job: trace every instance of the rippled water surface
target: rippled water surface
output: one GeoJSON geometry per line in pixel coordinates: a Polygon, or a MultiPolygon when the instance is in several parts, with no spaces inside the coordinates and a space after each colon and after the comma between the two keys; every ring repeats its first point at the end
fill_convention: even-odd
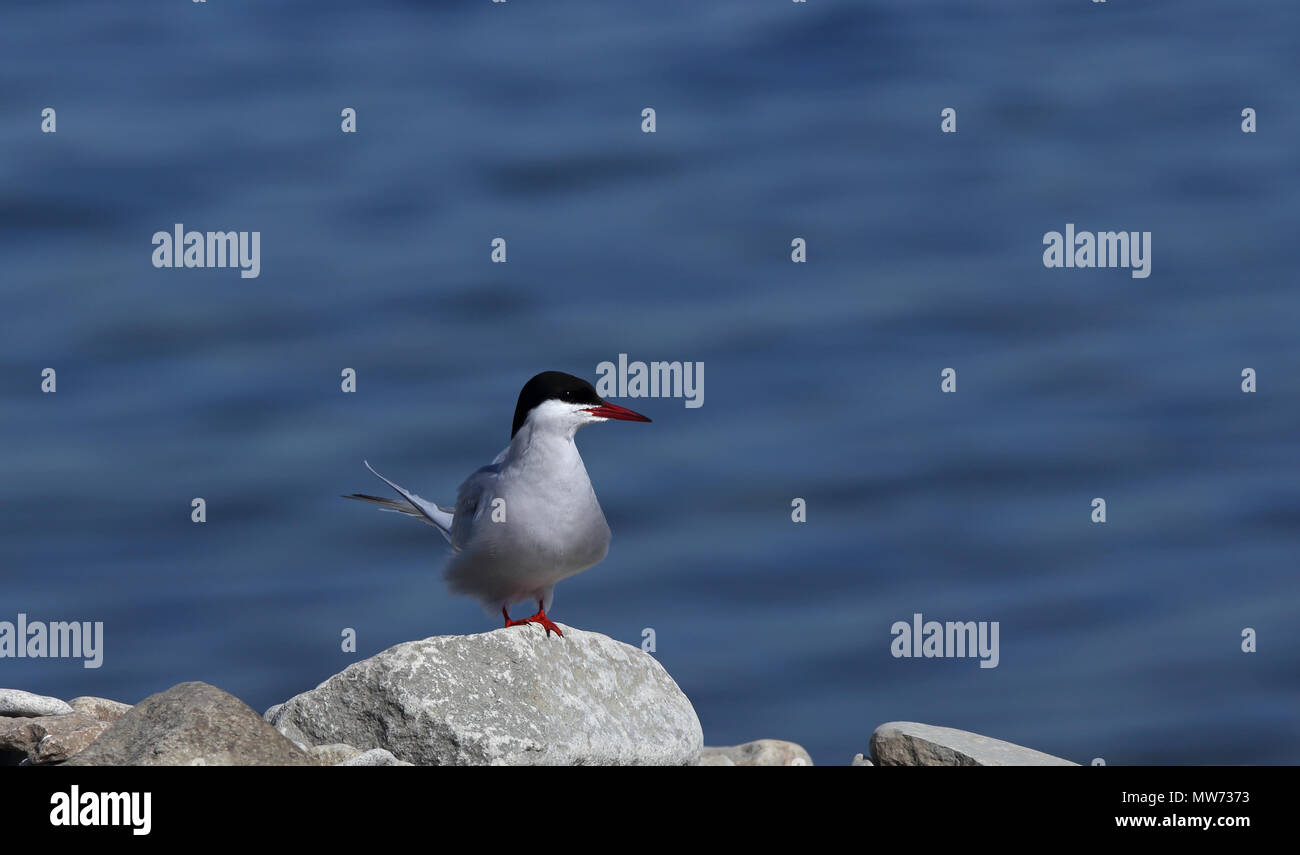
{"type": "Polygon", "coordinates": [[[1087,763],[1299,763],[1296,595],[1300,481],[1297,463],[1297,65],[1300,18],[1295,3],[750,3],[8,3],[0,29],[0,432],[0,619],[103,620],[105,664],[0,659],[0,685],[134,701],[182,680],[208,680],[263,709],[398,641],[496,627],[475,605],[441,590],[442,542],[430,529],[337,498],[377,487],[361,459],[425,496],[449,502],[460,479],[504,447],[518,387],[549,367],[586,375],[616,356],[705,363],[705,405],[627,400],[655,423],[599,425],[578,440],[616,538],[606,562],[558,587],[554,618],[636,644],[653,627],[658,657],[693,700],[712,745],[776,736],[806,744],[818,763],[846,763],[881,721],[907,719],[972,729],[1087,763]],[[1083,229],[1152,231],[1153,275],[1043,268],[1041,236],[1069,222],[1083,229]],[[262,274],[152,268],[150,236],[179,222],[198,230],[261,230],[262,274]],[[1001,664],[892,658],[889,626],[918,612],[931,619],[999,621],[1001,664]],[[509,263],[488,263],[494,236],[509,238],[509,263]],[[57,107],[58,133],[37,133],[43,106],[57,107]],[[358,109],[358,134],[339,133],[341,107],[358,109]],[[941,108],[958,110],[958,134],[938,133],[941,108]],[[58,369],[58,393],[39,394],[40,370],[58,369]],[[938,392],[943,367],[958,369],[958,394],[938,392]],[[1240,133],[1242,107],[1258,110],[1260,133],[1240,133]],[[790,263],[792,237],[808,239],[809,263],[790,263]],[[358,630],[358,654],[339,652],[341,628],[358,630]],[[208,523],[190,523],[192,497],[208,500],[208,523]],[[1093,497],[1108,500],[1107,524],[1088,521],[1093,497]],[[1258,631],[1259,653],[1239,652],[1242,628],[1258,631]],[[339,392],[342,367],[357,369],[357,394],[339,392]],[[642,107],[657,109],[658,133],[640,133],[642,107]],[[1259,392],[1239,391],[1242,367],[1257,369],[1259,392]],[[808,523],[790,522],[792,498],[808,500],[808,523]]]}

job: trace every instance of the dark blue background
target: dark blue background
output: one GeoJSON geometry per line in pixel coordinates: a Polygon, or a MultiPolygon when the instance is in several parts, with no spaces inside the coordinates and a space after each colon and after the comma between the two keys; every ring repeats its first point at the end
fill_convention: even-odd
{"type": "Polygon", "coordinates": [[[428,528],[338,499],[351,490],[382,491],[360,459],[425,496],[448,502],[461,479],[505,445],[517,390],[534,371],[557,368],[590,377],[605,359],[703,360],[706,405],[623,399],[655,423],[591,427],[578,440],[616,537],[606,562],[558,587],[554,618],[634,643],[653,626],[660,659],[695,703],[711,745],[771,736],[803,742],[819,763],[846,763],[884,720],[909,719],[976,730],[1087,763],[1299,763],[1296,585],[1300,522],[1297,455],[1297,73],[1300,19],[1295,2],[704,2],[173,3],[9,2],[0,14],[0,432],[0,619],[104,620],[106,662],[0,660],[0,683],[65,697],[94,693],[132,702],[182,680],[209,680],[263,709],[386,647],[415,637],[490,630],[497,622],[441,589],[442,540],[428,528]],[[889,625],[917,611],[937,620],[1000,620],[1002,665],[891,658],[889,625]],[[263,275],[153,269],[150,236],[179,222],[198,230],[261,230],[263,275]],[[1043,268],[1041,236],[1065,227],[1153,232],[1153,275],[1043,268]],[[488,263],[494,236],[509,239],[509,264],[488,263]],[[938,393],[940,369],[959,370],[958,394],[938,393]],[[359,110],[359,134],[339,133],[342,107],[359,110]],[[939,134],[941,108],[958,109],[958,134],[939,134]],[[58,109],[58,134],[38,133],[44,106],[58,109]],[[1240,133],[1242,107],[1259,111],[1259,134],[1240,133]],[[358,654],[339,652],[341,628],[358,629],[358,654]],[[793,236],[808,238],[809,263],[789,261],[793,236]],[[1259,631],[1260,653],[1239,652],[1244,626],[1259,631]],[[1109,523],[1089,522],[1094,496],[1109,500],[1109,523]],[[792,497],[808,499],[808,523],[789,522],[792,497]],[[207,498],[208,524],[190,523],[192,497],[207,498]],[[640,133],[642,107],[658,110],[658,134],[640,133]],[[43,367],[58,369],[58,393],[39,393],[43,367]],[[357,394],[338,390],[343,367],[359,371],[357,394]],[[1239,391],[1245,366],[1259,371],[1259,393],[1239,391]]]}

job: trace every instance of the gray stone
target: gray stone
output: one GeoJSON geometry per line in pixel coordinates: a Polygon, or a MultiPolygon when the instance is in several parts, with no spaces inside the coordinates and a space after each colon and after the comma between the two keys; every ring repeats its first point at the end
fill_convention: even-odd
{"type": "Polygon", "coordinates": [[[61,699],[38,695],[18,689],[0,689],[0,717],[36,717],[67,714],[73,711],[72,707],[61,699]]]}
{"type": "Polygon", "coordinates": [[[874,764],[861,753],[859,753],[854,756],[850,765],[853,766],[873,766],[874,764]]]}
{"type": "MultiPolygon", "coordinates": [[[[728,767],[737,765],[731,758],[724,754],[703,754],[691,765],[698,766],[726,766],[728,767]]],[[[705,751],[709,750],[706,747],[705,751]]]]}
{"type": "Polygon", "coordinates": [[[1079,765],[1070,761],[1011,743],[962,730],[910,722],[889,722],[877,728],[870,739],[870,751],[876,765],[883,766],[1068,766],[1079,765]]]}
{"type": "Polygon", "coordinates": [[[131,705],[107,699],[89,696],[75,698],[68,702],[73,711],[84,712],[91,715],[99,721],[111,724],[115,722],[131,709],[131,705]]]}
{"type": "Polygon", "coordinates": [[[332,766],[341,764],[354,758],[363,753],[360,749],[353,746],[341,743],[322,745],[307,748],[307,753],[313,757],[321,766],[332,766]]]}
{"type": "Polygon", "coordinates": [[[165,766],[231,765],[242,766],[289,765],[317,765],[313,759],[286,739],[243,702],[216,687],[200,682],[187,682],[146,698],[127,712],[88,748],[71,758],[65,765],[86,766],[115,766],[124,765],[165,766]]]}
{"type": "Polygon", "coordinates": [[[0,751],[11,757],[10,763],[25,761],[25,765],[37,765],[58,762],[83,749],[102,733],[106,726],[88,714],[75,712],[61,715],[17,718],[0,718],[0,751]]]}
{"type": "Polygon", "coordinates": [[[731,765],[740,766],[813,766],[811,756],[798,744],[782,740],[762,739],[734,746],[720,747],[703,747],[701,754],[701,760],[712,757],[722,756],[732,760],[731,765]]]}
{"type": "Polygon", "coordinates": [[[536,623],[468,636],[440,636],[400,644],[360,662],[275,709],[269,720],[289,739],[313,745],[343,742],[363,749],[384,748],[402,760],[418,765],[688,765],[697,759],[702,743],[701,725],[689,701],[657,660],[637,648],[594,633],[562,626],[564,637],[548,636],[536,623]]]}
{"type": "Polygon", "coordinates": [[[32,765],[42,765],[64,761],[79,753],[88,747],[111,726],[108,723],[96,720],[92,725],[66,732],[57,732],[46,735],[28,755],[28,762],[32,765]]]}
{"type": "Polygon", "coordinates": [[[352,758],[333,765],[340,766],[413,766],[414,764],[397,759],[391,752],[381,748],[376,748],[359,754],[352,758]]]}

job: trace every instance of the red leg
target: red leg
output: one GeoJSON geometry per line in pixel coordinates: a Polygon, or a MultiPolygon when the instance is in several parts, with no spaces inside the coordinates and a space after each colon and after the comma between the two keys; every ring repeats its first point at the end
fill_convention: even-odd
{"type": "Polygon", "coordinates": [[[558,637],[563,637],[563,634],[557,625],[546,616],[540,601],[539,604],[539,611],[527,620],[538,623],[546,629],[548,637],[550,632],[554,632],[558,637]]]}
{"type": "Polygon", "coordinates": [[[503,607],[502,611],[506,621],[505,626],[508,627],[522,625],[529,623],[537,623],[543,626],[547,632],[548,637],[550,632],[554,632],[558,636],[563,637],[563,634],[557,625],[546,616],[542,608],[542,604],[539,601],[539,609],[536,614],[526,619],[516,620],[512,620],[509,616],[507,607],[503,607]]]}

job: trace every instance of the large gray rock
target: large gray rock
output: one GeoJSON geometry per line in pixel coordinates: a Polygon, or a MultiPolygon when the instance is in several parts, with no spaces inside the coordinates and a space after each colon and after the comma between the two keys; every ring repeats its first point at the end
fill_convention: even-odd
{"type": "Polygon", "coordinates": [[[38,695],[18,689],[0,689],[0,717],[36,717],[67,714],[73,711],[72,707],[60,699],[38,695]]]}
{"type": "Polygon", "coordinates": [[[269,720],[288,738],[307,745],[343,743],[365,749],[384,748],[400,759],[417,765],[538,765],[633,764],[686,765],[698,758],[703,734],[693,706],[660,664],[642,650],[598,634],[562,626],[564,637],[549,636],[539,625],[530,624],[467,636],[440,636],[400,644],[347,668],[315,688],[268,710],[269,720]]]}
{"type": "Polygon", "coordinates": [[[269,725],[253,710],[236,697],[203,682],[186,682],[145,699],[133,707],[87,748],[74,756],[65,764],[70,766],[169,765],[227,765],[246,766],[285,765],[318,765],[315,761],[269,725]]]}
{"type": "Polygon", "coordinates": [[[734,746],[718,747],[707,746],[702,749],[700,765],[769,766],[813,766],[812,758],[803,747],[793,742],[770,739],[762,739],[734,746]],[[730,760],[730,764],[710,762],[715,757],[724,757],[730,760]]]}
{"type": "Polygon", "coordinates": [[[1004,741],[961,730],[912,722],[890,722],[877,727],[870,740],[871,755],[877,766],[1072,766],[1076,763],[1004,741]]]}

